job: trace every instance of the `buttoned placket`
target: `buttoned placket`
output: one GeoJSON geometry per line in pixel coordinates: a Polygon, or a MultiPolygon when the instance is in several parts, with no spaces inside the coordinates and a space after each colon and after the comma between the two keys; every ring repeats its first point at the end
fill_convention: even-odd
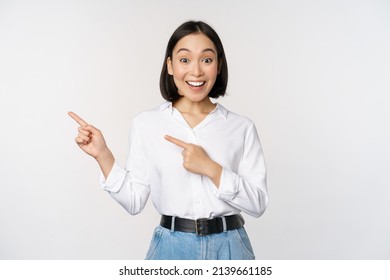
{"type": "MultiPolygon", "coordinates": [[[[202,175],[189,172],[192,194],[193,192],[193,197],[194,213],[196,217],[202,217],[203,206],[202,191],[203,190],[202,185],[202,175]]],[[[187,142],[192,144],[199,145],[198,138],[197,140],[196,130],[192,129],[189,127],[187,130],[187,142]]]]}
{"type": "MultiPolygon", "coordinates": [[[[187,171],[189,175],[191,186],[191,190],[193,195],[193,199],[194,215],[200,218],[204,218],[204,211],[203,190],[203,175],[197,174],[187,171]]],[[[185,126],[186,133],[187,139],[183,140],[189,143],[197,145],[201,145],[198,140],[197,133],[199,130],[213,119],[215,115],[215,111],[211,112],[204,120],[195,127],[191,128],[182,115],[178,110],[172,107],[174,116],[181,124],[185,126]]]]}

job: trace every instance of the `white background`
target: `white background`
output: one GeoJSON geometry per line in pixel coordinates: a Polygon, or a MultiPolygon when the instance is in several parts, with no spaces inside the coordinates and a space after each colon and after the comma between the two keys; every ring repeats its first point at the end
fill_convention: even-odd
{"type": "Polygon", "coordinates": [[[163,103],[158,84],[166,44],[175,27],[189,19],[204,20],[217,30],[225,46],[230,72],[228,95],[218,101],[232,111],[250,117],[257,125],[266,158],[270,204],[265,214],[258,220],[246,215],[247,227],[257,259],[390,259],[390,148],[389,111],[390,75],[390,2],[385,0],[335,0],[199,1],[90,0],[52,1],[0,0],[0,152],[0,259],[143,259],[159,217],[149,201],[143,213],[131,217],[98,186],[99,172],[97,164],[80,150],[74,142],[78,125],[66,115],[71,109],[102,130],[110,147],[122,165],[126,160],[129,123],[134,115],[163,103]]]}

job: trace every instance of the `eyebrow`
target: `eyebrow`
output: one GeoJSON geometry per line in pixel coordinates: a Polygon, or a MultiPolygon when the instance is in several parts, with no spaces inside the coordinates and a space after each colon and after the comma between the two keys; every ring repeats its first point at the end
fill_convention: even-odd
{"type": "MultiPolygon", "coordinates": [[[[202,53],[210,51],[214,53],[215,55],[215,51],[214,50],[210,48],[207,48],[203,50],[202,53]]],[[[192,52],[188,49],[186,48],[181,48],[176,52],[178,53],[182,51],[192,52]]]]}

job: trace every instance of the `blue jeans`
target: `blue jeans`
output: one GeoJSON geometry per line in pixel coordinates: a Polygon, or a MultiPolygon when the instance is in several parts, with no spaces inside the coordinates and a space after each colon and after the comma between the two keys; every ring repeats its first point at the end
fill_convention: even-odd
{"type": "Polygon", "coordinates": [[[153,234],[152,240],[146,257],[147,260],[226,260],[230,259],[239,260],[252,260],[255,258],[252,247],[244,227],[238,229],[226,231],[218,234],[214,234],[203,236],[196,235],[195,233],[188,233],[176,231],[172,231],[158,225],[153,234]]]}

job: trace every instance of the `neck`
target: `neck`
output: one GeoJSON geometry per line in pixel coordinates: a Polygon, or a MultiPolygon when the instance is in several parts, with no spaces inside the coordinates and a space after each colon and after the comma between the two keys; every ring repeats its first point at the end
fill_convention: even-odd
{"type": "Polygon", "coordinates": [[[210,99],[208,97],[200,101],[195,102],[188,99],[184,97],[183,97],[173,103],[173,107],[174,107],[178,110],[183,113],[198,114],[206,114],[210,113],[214,109],[216,105],[212,103],[210,99]]]}

